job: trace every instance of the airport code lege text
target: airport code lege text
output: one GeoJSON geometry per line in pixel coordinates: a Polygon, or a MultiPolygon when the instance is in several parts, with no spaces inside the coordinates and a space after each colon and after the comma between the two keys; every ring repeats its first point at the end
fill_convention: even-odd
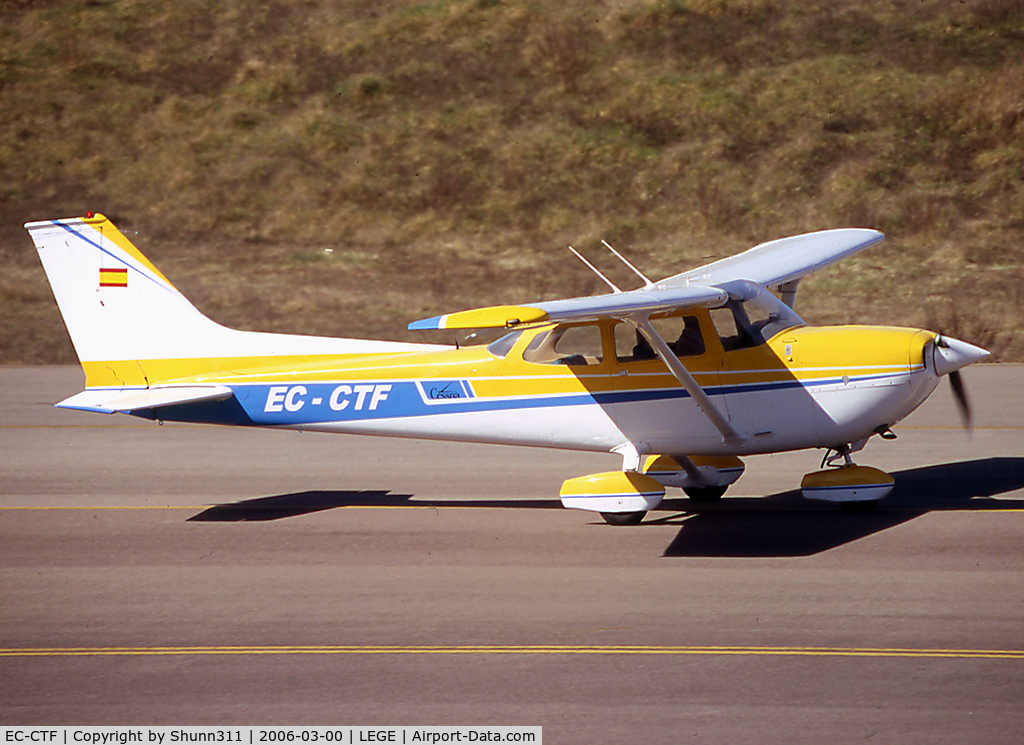
{"type": "Polygon", "coordinates": [[[460,727],[456,726],[348,727],[176,727],[0,727],[2,734],[0,745],[29,743],[51,745],[66,745],[80,743],[88,745],[127,745],[131,743],[146,743],[150,745],[166,745],[170,743],[245,743],[252,745],[271,743],[343,743],[357,745],[365,743],[435,744],[442,743],[542,743],[542,727],[535,726],[460,727]]]}

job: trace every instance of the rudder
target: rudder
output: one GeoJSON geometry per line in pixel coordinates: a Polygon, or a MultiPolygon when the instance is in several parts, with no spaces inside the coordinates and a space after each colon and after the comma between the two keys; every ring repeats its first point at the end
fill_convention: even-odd
{"type": "Polygon", "coordinates": [[[78,357],[86,374],[86,387],[122,388],[150,386],[171,381],[206,379],[240,358],[250,361],[285,356],[373,354],[387,354],[416,351],[438,347],[402,343],[240,331],[220,326],[197,310],[138,249],[104,215],[89,215],[85,217],[32,222],[24,225],[35,244],[78,357]]]}
{"type": "Polygon", "coordinates": [[[105,216],[97,214],[85,217],[34,222],[25,225],[36,247],[76,352],[86,372],[88,385],[109,384],[113,381],[95,379],[100,369],[107,370],[117,382],[126,385],[147,384],[139,360],[197,356],[197,341],[228,331],[201,314],[133,244],[105,216]]]}

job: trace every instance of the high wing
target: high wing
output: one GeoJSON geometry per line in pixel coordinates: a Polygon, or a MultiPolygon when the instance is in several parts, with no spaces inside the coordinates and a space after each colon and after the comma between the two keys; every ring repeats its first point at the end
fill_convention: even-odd
{"type": "Polygon", "coordinates": [[[792,293],[797,282],[806,275],[880,242],[885,237],[879,231],[865,229],[837,229],[798,235],[761,244],[742,253],[662,280],[646,287],[625,292],[542,302],[519,306],[495,306],[458,312],[416,321],[408,325],[411,330],[440,329],[507,328],[530,323],[591,320],[609,316],[624,317],[629,315],[687,308],[722,306],[728,300],[729,292],[720,285],[739,279],[752,281],[765,287],[792,293]]]}
{"type": "Polygon", "coordinates": [[[626,292],[542,302],[524,306],[498,306],[465,311],[434,317],[410,323],[409,330],[434,329],[457,329],[510,327],[528,323],[591,320],[612,315],[626,315],[639,312],[648,312],[685,307],[716,307],[726,302],[729,293],[720,289],[699,285],[637,290],[626,292]]]}
{"type": "Polygon", "coordinates": [[[667,278],[655,284],[660,288],[670,288],[695,283],[712,285],[736,279],[750,280],[770,289],[777,289],[785,284],[799,280],[805,276],[882,241],[885,237],[880,231],[849,228],[820,231],[784,238],[760,244],[740,254],[667,278]]]}

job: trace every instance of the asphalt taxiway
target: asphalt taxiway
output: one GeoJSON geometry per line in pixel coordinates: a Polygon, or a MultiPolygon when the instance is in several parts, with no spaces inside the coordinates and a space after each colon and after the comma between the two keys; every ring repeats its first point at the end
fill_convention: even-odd
{"type": "Polygon", "coordinates": [[[853,515],[798,497],[801,474],[818,468],[821,452],[749,457],[746,473],[719,504],[699,505],[672,498],[638,527],[611,527],[589,514],[561,509],[556,494],[563,479],[620,466],[616,456],[286,432],[174,425],[52,409],[51,404],[80,390],[83,375],[75,368],[0,368],[0,724],[156,724],[543,725],[546,742],[1021,742],[1024,725],[1024,366],[983,364],[964,371],[975,414],[974,433],[966,435],[945,387],[898,428],[896,442],[872,442],[856,460],[894,473],[898,487],[872,515],[853,515]]]}

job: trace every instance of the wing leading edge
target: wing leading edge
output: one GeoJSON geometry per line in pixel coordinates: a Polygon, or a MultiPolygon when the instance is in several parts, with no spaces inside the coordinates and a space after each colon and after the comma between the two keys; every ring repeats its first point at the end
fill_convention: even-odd
{"type": "Polygon", "coordinates": [[[542,302],[524,306],[498,306],[454,313],[413,322],[408,326],[410,330],[441,329],[500,328],[530,323],[591,320],[603,317],[625,315],[641,312],[652,312],[684,307],[715,307],[728,301],[728,293],[721,289],[697,284],[682,287],[642,289],[626,292],[542,302]]]}
{"type": "Polygon", "coordinates": [[[717,285],[743,278],[772,289],[789,289],[804,276],[882,241],[884,235],[876,230],[851,228],[822,231],[784,238],[761,244],[742,253],[662,280],[650,286],[626,292],[541,302],[520,306],[495,306],[452,313],[412,322],[408,325],[409,330],[507,328],[533,323],[592,320],[610,316],[624,317],[632,314],[701,307],[718,307],[728,300],[728,292],[717,285]]]}

